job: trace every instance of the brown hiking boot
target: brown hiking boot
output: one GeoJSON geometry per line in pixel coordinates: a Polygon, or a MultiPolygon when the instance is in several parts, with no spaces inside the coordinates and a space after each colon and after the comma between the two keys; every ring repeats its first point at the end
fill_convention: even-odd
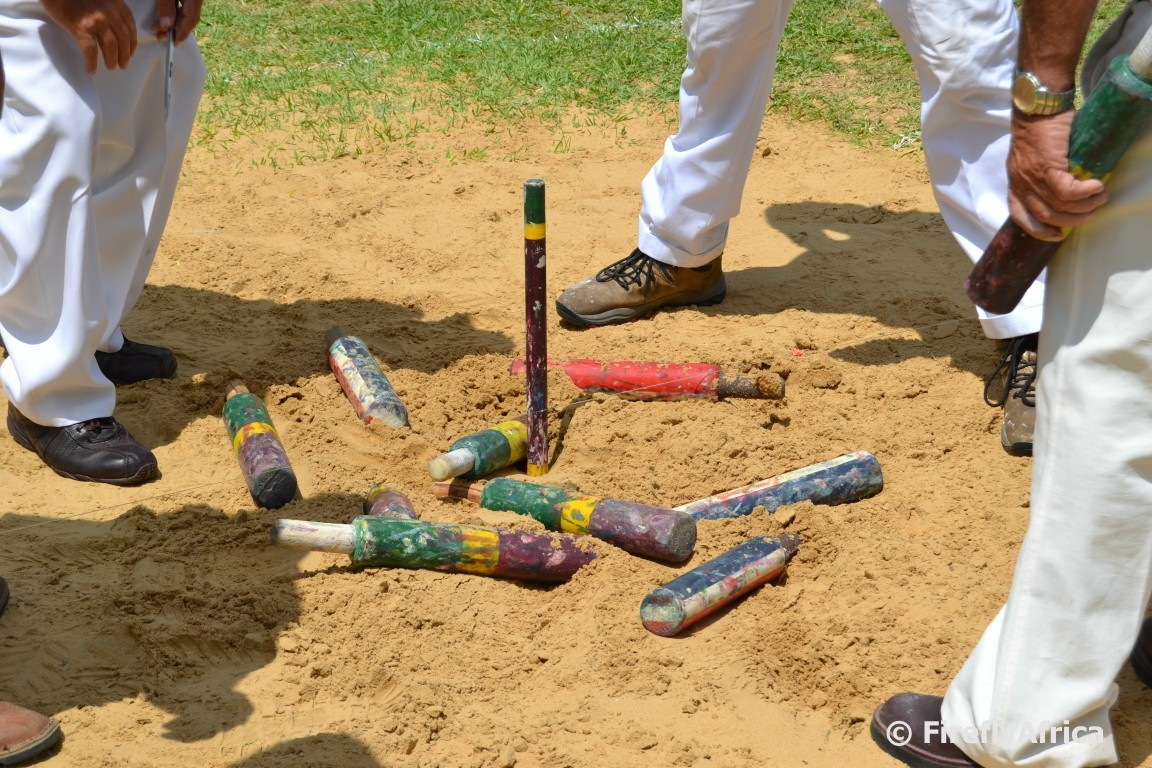
{"type": "Polygon", "coordinates": [[[719,303],[725,297],[726,287],[720,257],[701,267],[685,268],[664,264],[636,249],[629,256],[604,268],[593,277],[566,290],[557,298],[556,309],[562,319],[579,327],[602,326],[633,320],[663,307],[693,305],[705,306],[719,303]]]}
{"type": "Polygon", "coordinates": [[[1038,334],[1030,334],[1008,340],[996,369],[986,382],[984,393],[985,402],[991,406],[1004,408],[1001,432],[1002,445],[1011,456],[1032,456],[1035,419],[1035,395],[1038,334]]]}

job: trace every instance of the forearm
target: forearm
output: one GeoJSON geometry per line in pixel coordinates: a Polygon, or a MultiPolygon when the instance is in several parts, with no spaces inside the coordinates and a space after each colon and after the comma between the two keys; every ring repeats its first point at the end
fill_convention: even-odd
{"type": "Polygon", "coordinates": [[[1034,73],[1050,90],[1070,90],[1075,84],[1075,72],[1098,0],[1025,0],[1022,6],[1018,62],[1018,69],[1034,73]]]}

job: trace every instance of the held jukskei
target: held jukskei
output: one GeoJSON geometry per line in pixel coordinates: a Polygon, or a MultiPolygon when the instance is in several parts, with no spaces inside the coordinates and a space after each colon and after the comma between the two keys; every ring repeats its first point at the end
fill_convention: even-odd
{"type": "Polygon", "coordinates": [[[454,477],[462,477],[466,479],[477,479],[514,464],[526,457],[528,445],[528,431],[527,416],[521,416],[459,439],[452,444],[449,451],[431,460],[428,465],[429,475],[436,481],[444,481],[454,477]]]}
{"type": "MultiPolygon", "coordinates": [[[[628,399],[641,400],[711,399],[738,398],[781,399],[785,392],[785,383],[778,374],[766,371],[750,376],[728,374],[717,365],[708,363],[677,363],[622,361],[602,361],[586,359],[572,359],[560,361],[549,360],[547,366],[563,370],[575,386],[585,391],[612,393],[628,399]]],[[[516,376],[526,371],[525,361],[517,359],[511,364],[510,373],[516,376]]]]}
{"type": "Polygon", "coordinates": [[[235,381],[229,385],[222,415],[238,461],[252,497],[259,506],[274,509],[283,506],[297,494],[297,481],[284,448],[265,405],[259,397],[249,392],[243,382],[235,381]]]}
{"type": "Polygon", "coordinates": [[[651,591],[642,601],[640,611],[643,627],[658,635],[672,636],[783,573],[787,561],[798,549],[801,540],[797,535],[785,532],[774,538],[754,537],[691,570],[668,583],[651,591]]]}
{"type": "Polygon", "coordinates": [[[400,567],[472,574],[541,582],[559,582],[567,580],[581,567],[595,558],[594,553],[581,549],[573,537],[524,531],[368,516],[359,516],[349,524],[286,520],[275,520],[271,535],[272,545],[293,549],[334,552],[349,555],[354,565],[364,567],[400,567]]]}
{"type": "MultiPolygon", "coordinates": [[[[1106,179],[1119,163],[1122,156],[1152,121],[1152,30],[1148,30],[1131,56],[1117,56],[1074,118],[1068,152],[1070,173],[1081,179],[1106,179]]],[[[968,296],[978,306],[992,313],[1003,314],[1013,310],[1059,248],[1061,241],[1053,242],[1032,237],[1010,218],[1004,223],[964,283],[968,296]]]]}
{"type": "Polygon", "coordinates": [[[632,553],[667,562],[682,562],[691,556],[696,542],[696,522],[688,513],[626,501],[588,496],[559,488],[505,478],[497,478],[485,483],[443,482],[434,484],[434,493],[438,496],[470,499],[489,510],[514,512],[532,517],[550,530],[592,536],[612,544],[632,553]]]}
{"type": "Polygon", "coordinates": [[[364,342],[356,336],[348,335],[340,327],[333,327],[326,332],[329,365],[358,416],[367,425],[377,420],[392,427],[408,426],[408,412],[373,355],[364,342]]]}

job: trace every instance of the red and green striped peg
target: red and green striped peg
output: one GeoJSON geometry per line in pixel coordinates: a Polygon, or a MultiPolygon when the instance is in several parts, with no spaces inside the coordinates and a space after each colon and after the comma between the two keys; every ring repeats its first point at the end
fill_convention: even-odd
{"type": "MultiPolygon", "coordinates": [[[[764,398],[779,399],[785,396],[785,383],[778,374],[764,371],[754,377],[729,374],[716,365],[709,363],[677,363],[622,361],[603,361],[587,359],[571,359],[562,361],[548,360],[548,366],[563,370],[575,386],[584,391],[613,393],[630,400],[672,400],[685,399],[764,398]]],[[[526,367],[525,361],[516,359],[509,369],[512,375],[524,374],[526,367]]]]}
{"type": "Polygon", "coordinates": [[[642,601],[640,611],[643,627],[658,635],[672,636],[778,576],[784,571],[787,561],[798,549],[801,539],[793,533],[783,533],[776,537],[754,537],[685,573],[665,585],[652,590],[642,601]]]}
{"type": "Polygon", "coordinates": [[[296,477],[265,405],[259,397],[249,392],[243,381],[233,381],[229,387],[223,409],[223,418],[236,455],[253,500],[262,507],[275,509],[284,506],[296,495],[298,488],[296,477]]]}
{"type": "Polygon", "coordinates": [[[547,396],[547,321],[545,183],[538,178],[524,182],[525,299],[526,321],[526,350],[528,423],[527,473],[531,476],[542,476],[548,471],[547,396]]]}
{"type": "Polygon", "coordinates": [[[631,502],[590,496],[559,488],[506,478],[496,478],[485,483],[463,483],[459,481],[434,484],[434,493],[441,497],[466,498],[489,510],[514,512],[532,517],[550,530],[595,537],[627,551],[661,561],[678,563],[688,559],[693,552],[697,534],[696,522],[688,513],[631,502]]]}
{"type": "Polygon", "coordinates": [[[333,327],[326,332],[329,365],[358,416],[366,425],[378,420],[392,427],[408,426],[408,412],[372,353],[360,338],[347,334],[340,327],[333,327]]]}
{"type": "Polygon", "coordinates": [[[475,434],[465,436],[452,443],[449,451],[430,460],[427,470],[434,481],[444,481],[454,477],[462,477],[466,479],[477,479],[514,464],[527,456],[528,436],[528,416],[523,416],[515,419],[502,422],[475,434]]]}
{"type": "Polygon", "coordinates": [[[595,558],[595,554],[580,547],[574,537],[514,530],[359,515],[349,524],[341,524],[282,519],[274,522],[270,542],[275,546],[301,550],[324,551],[349,555],[354,566],[364,567],[397,567],[472,574],[540,582],[563,582],[595,558]]]}

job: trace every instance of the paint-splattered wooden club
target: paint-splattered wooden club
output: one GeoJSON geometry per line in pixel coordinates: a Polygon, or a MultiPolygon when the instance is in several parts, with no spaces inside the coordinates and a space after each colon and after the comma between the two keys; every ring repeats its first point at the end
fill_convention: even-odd
{"type": "Polygon", "coordinates": [[[642,600],[640,612],[643,627],[658,635],[671,637],[759,586],[775,578],[783,572],[787,561],[798,549],[801,539],[793,533],[782,533],[777,538],[754,537],[685,573],[663,586],[653,590],[642,600]]]}
{"type": "Polygon", "coordinates": [[[581,567],[595,558],[594,553],[580,548],[573,537],[524,531],[366,516],[358,516],[349,524],[340,524],[290,520],[275,520],[271,534],[271,544],[281,547],[348,554],[355,566],[396,567],[466,573],[540,582],[559,582],[567,580],[581,567]]]}
{"type": "Polygon", "coordinates": [[[297,480],[265,404],[240,381],[234,381],[229,386],[223,410],[223,418],[237,458],[253,500],[261,507],[276,509],[288,503],[297,493],[297,480]]]}
{"type": "Polygon", "coordinates": [[[551,530],[596,537],[632,553],[667,562],[679,563],[691,557],[695,544],[697,532],[695,519],[683,512],[620,500],[587,496],[560,488],[506,478],[496,478],[483,484],[455,482],[434,484],[434,494],[443,497],[467,498],[490,510],[514,512],[532,517],[551,530]]]}
{"type": "MultiPolygon", "coordinates": [[[[753,376],[732,375],[722,370],[718,365],[707,363],[676,363],[621,361],[602,361],[586,359],[572,359],[561,361],[548,360],[548,366],[563,370],[575,386],[584,391],[612,393],[631,400],[672,400],[685,399],[764,398],[779,399],[785,396],[784,380],[776,373],[765,371],[753,376]]],[[[524,361],[517,359],[511,365],[510,373],[514,375],[524,374],[526,367],[524,361]]]]}
{"type": "Polygon", "coordinates": [[[756,507],[762,507],[770,513],[779,507],[804,501],[825,505],[848,503],[874,495],[883,489],[883,479],[880,464],[874,455],[866,451],[858,451],[722,493],[675,507],[698,520],[729,518],[750,514],[756,507]]]}
{"type": "Polygon", "coordinates": [[[443,481],[455,477],[462,477],[466,479],[478,479],[498,470],[508,467],[525,458],[527,453],[528,437],[527,415],[516,419],[503,422],[474,434],[465,436],[452,443],[449,451],[430,460],[427,470],[434,481],[443,481]]]}
{"type": "Polygon", "coordinates": [[[326,332],[329,365],[358,416],[367,425],[377,420],[392,427],[402,427],[408,425],[407,409],[397,394],[374,356],[363,341],[356,336],[348,335],[340,327],[333,327],[326,332]]]}
{"type": "Polygon", "coordinates": [[[394,519],[417,520],[419,516],[408,497],[398,489],[382,482],[373,486],[366,495],[363,506],[364,516],[394,519]]]}
{"type": "Polygon", "coordinates": [[[526,349],[528,420],[527,472],[531,476],[543,476],[548,469],[547,407],[547,322],[545,184],[541,179],[532,179],[524,182],[524,206],[526,349]]]}

